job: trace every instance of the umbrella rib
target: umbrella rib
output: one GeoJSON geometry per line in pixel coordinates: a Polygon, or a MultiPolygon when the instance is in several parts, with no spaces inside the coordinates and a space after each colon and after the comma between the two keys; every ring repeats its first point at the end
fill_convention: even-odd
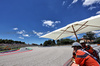
{"type": "Polygon", "coordinates": [[[78,30],[79,31],[89,26],[86,26],[78,30]]]}
{"type": "MultiPolygon", "coordinates": [[[[80,28],[76,31],[75,30],[72,24],[72,27],[74,32],[70,31],[68,31],[66,32],[74,33],[77,39],[78,42],[78,38],[76,34],[77,31],[78,31],[82,28],[83,30],[82,26],[84,26],[88,21],[84,23],[80,28]]],[[[63,31],[56,39],[56,40],[69,28],[66,28],[66,30],[60,30],[63,31]]]]}
{"type": "MultiPolygon", "coordinates": [[[[96,27],[100,28],[100,26],[88,25],[84,25],[86,26],[78,30],[79,31],[89,26],[92,27],[96,27]]],[[[82,24],[77,24],[80,25],[82,24]]]]}
{"type": "Polygon", "coordinates": [[[70,27],[66,28],[65,30],[60,30],[63,31],[56,39],[57,40],[66,30],[70,27]]]}
{"type": "Polygon", "coordinates": [[[78,32],[88,21],[85,22],[85,23],[80,26],[82,27],[80,27],[75,31],[78,32]]]}
{"type": "MultiPolygon", "coordinates": [[[[73,33],[73,31],[65,31],[68,32],[73,33]]],[[[62,30],[60,31],[64,31],[66,30],[62,30]]]]}
{"type": "MultiPolygon", "coordinates": [[[[90,25],[86,25],[84,26],[96,27],[100,28],[100,26],[90,25]]],[[[77,25],[81,25],[83,24],[79,24],[77,25]]]]}
{"type": "Polygon", "coordinates": [[[72,24],[72,28],[77,40],[77,42],[79,42],[76,32],[73,25],[72,24]]]}

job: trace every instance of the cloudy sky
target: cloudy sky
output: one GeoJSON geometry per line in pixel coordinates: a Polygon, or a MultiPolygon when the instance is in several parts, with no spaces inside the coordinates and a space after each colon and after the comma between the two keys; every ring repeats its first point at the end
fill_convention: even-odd
{"type": "MultiPolygon", "coordinates": [[[[40,36],[55,30],[65,26],[71,23],[82,20],[88,18],[92,16],[99,15],[100,13],[100,0],[0,0],[0,39],[9,39],[21,41],[28,43],[35,43],[39,44],[44,42],[44,41],[49,39],[44,38],[40,38],[40,36]]],[[[99,36],[100,36],[100,31],[93,31],[98,34],[96,35],[99,36]]],[[[74,36],[72,36],[68,38],[75,39],[74,36]]],[[[78,35],[79,38],[83,36],[79,35],[78,35]]]]}

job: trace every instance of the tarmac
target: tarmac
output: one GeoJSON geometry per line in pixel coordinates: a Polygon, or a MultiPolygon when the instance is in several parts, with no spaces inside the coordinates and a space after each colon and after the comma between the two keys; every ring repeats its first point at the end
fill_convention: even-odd
{"type": "MultiPolygon", "coordinates": [[[[72,50],[71,46],[58,46],[54,47],[29,47],[33,49],[20,48],[22,49],[16,51],[4,53],[0,53],[0,66],[62,66],[72,57],[72,53],[73,49],[72,50]]],[[[96,46],[95,49],[99,51],[98,52],[100,51],[100,46],[96,46]]]]}
{"type": "MultiPolygon", "coordinates": [[[[10,52],[12,54],[4,55],[0,56],[0,66],[63,66],[65,62],[67,62],[68,59],[72,57],[72,53],[73,49],[72,50],[71,46],[61,46],[59,47],[31,47],[32,49],[32,51],[30,51],[19,53],[18,51],[10,52]]],[[[21,51],[23,50],[22,48],[21,51]]]]}

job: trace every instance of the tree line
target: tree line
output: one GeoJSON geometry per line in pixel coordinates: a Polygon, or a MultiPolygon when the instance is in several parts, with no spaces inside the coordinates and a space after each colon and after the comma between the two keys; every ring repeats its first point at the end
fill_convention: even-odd
{"type": "MultiPolygon", "coordinates": [[[[74,40],[66,38],[67,39],[56,40],[58,41],[52,40],[48,40],[43,43],[43,46],[54,46],[59,45],[57,46],[62,45],[68,45],[74,42],[74,40]]],[[[41,45],[41,44],[40,43],[40,45],[41,45]]]]}
{"type": "MultiPolygon", "coordinates": [[[[57,46],[62,45],[70,45],[74,42],[76,41],[71,39],[65,38],[67,39],[61,39],[56,41],[54,40],[48,40],[46,41],[42,44],[39,45],[48,46],[54,46],[59,45],[57,46]]],[[[88,40],[90,40],[90,44],[91,43],[99,43],[100,45],[100,37],[97,37],[95,33],[90,31],[90,32],[85,33],[85,35],[83,35],[83,39],[85,39],[87,43],[87,39],[88,40]],[[91,42],[92,41],[93,39],[93,42],[91,42]]],[[[79,40],[81,40],[80,38],[79,40]]]]}
{"type": "Polygon", "coordinates": [[[5,39],[0,39],[0,44],[4,43],[5,44],[26,44],[24,43],[26,42],[16,41],[9,39],[11,40],[5,39]]]}

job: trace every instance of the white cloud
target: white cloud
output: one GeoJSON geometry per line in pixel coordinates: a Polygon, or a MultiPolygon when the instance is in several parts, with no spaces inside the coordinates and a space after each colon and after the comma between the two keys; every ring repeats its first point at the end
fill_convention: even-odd
{"type": "Polygon", "coordinates": [[[83,5],[84,6],[88,6],[93,4],[98,3],[100,4],[100,0],[84,0],[83,5]]]}
{"type": "Polygon", "coordinates": [[[21,34],[25,33],[25,30],[21,30],[23,31],[17,31],[17,34],[21,34]]]}
{"type": "Polygon", "coordinates": [[[72,4],[76,3],[78,0],[73,0],[72,4]]]}
{"type": "Polygon", "coordinates": [[[13,28],[13,30],[18,30],[18,28],[13,28]]]}
{"type": "Polygon", "coordinates": [[[88,10],[92,10],[96,8],[97,7],[89,7],[88,10]]]}
{"type": "Polygon", "coordinates": [[[54,21],[48,20],[43,20],[43,26],[49,26],[54,27],[54,21]]]}
{"type": "Polygon", "coordinates": [[[55,27],[56,24],[60,23],[60,21],[54,21],[56,22],[49,20],[43,20],[43,26],[50,27],[55,27]]]}
{"type": "Polygon", "coordinates": [[[67,1],[63,1],[62,5],[65,5],[67,1]]]}
{"type": "Polygon", "coordinates": [[[65,2],[64,0],[62,5],[66,4],[65,3],[65,2]]]}
{"type": "Polygon", "coordinates": [[[27,34],[23,34],[24,37],[31,37],[27,34]]]}
{"type": "Polygon", "coordinates": [[[68,8],[73,4],[77,2],[79,0],[73,0],[73,1],[68,7],[68,8]]]}
{"type": "Polygon", "coordinates": [[[33,29],[33,33],[40,37],[43,33],[41,32],[37,32],[34,30],[33,29]]]}
{"type": "MultiPolygon", "coordinates": [[[[70,37],[72,38],[70,39],[75,38],[77,37],[74,35],[70,37]]],[[[79,37],[79,35],[76,36],[79,37]]]]}
{"type": "Polygon", "coordinates": [[[100,11],[99,11],[97,12],[96,13],[96,14],[100,14],[100,11]]]}
{"type": "Polygon", "coordinates": [[[100,31],[91,31],[94,33],[100,33],[100,31]]]}
{"type": "Polygon", "coordinates": [[[56,25],[58,23],[62,23],[59,21],[55,21],[56,25]]]}
{"type": "Polygon", "coordinates": [[[19,37],[20,39],[24,39],[24,37],[31,37],[30,36],[28,33],[27,35],[25,30],[21,30],[23,31],[17,31],[17,34],[21,34],[23,37],[19,37]]]}
{"type": "Polygon", "coordinates": [[[24,37],[19,37],[20,39],[24,39],[24,37]]]}
{"type": "MultiPolygon", "coordinates": [[[[80,0],[83,2],[83,6],[88,6],[92,5],[96,3],[96,4],[100,4],[100,0],[80,0]]],[[[73,4],[78,2],[78,0],[73,0],[73,1],[68,7],[68,8],[73,4]]],[[[91,10],[95,8],[97,7],[91,7],[87,10],[91,10]]]]}

